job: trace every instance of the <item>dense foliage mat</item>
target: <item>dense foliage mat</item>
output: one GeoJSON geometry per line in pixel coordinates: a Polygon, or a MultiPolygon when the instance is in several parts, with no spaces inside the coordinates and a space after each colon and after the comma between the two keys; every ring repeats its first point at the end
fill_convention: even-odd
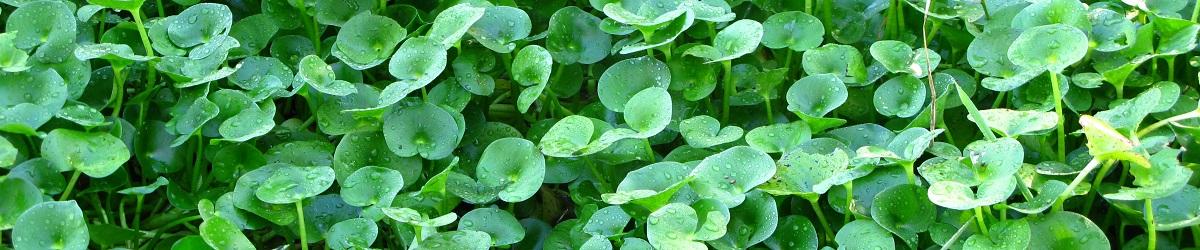
{"type": "Polygon", "coordinates": [[[246,0],[205,3],[195,0],[0,0],[0,193],[0,249],[939,249],[1175,249],[1200,247],[1200,180],[1193,175],[1200,162],[1200,59],[1196,55],[1200,7],[1191,0],[367,0],[246,0]]]}

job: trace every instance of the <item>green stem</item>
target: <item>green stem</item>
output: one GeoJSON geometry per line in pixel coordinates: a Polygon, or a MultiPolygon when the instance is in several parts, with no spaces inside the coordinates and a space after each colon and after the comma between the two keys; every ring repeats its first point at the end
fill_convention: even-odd
{"type": "Polygon", "coordinates": [[[804,12],[811,15],[813,14],[813,0],[805,0],[805,10],[804,12]]]}
{"type": "Polygon", "coordinates": [[[847,210],[844,215],[844,219],[843,224],[847,224],[850,222],[850,218],[852,217],[854,205],[853,200],[853,179],[844,184],[844,188],[846,189],[846,198],[847,210]]]}
{"type": "MultiPolygon", "coordinates": [[[[791,71],[790,66],[791,68],[792,59],[794,52],[789,48],[785,48],[786,51],[785,54],[783,67],[788,69],[789,73],[791,71]]],[[[790,74],[786,74],[784,75],[788,75],[790,74]]]]}
{"type": "MultiPolygon", "coordinates": [[[[833,23],[832,19],[833,1],[827,0],[822,0],[822,9],[821,11],[824,18],[821,22],[824,24],[825,30],[829,31],[833,30],[832,27],[833,23]]],[[[830,32],[825,32],[830,36],[833,34],[830,32]]]]}
{"type": "MultiPolygon", "coordinates": [[[[146,56],[154,56],[154,51],[151,43],[148,37],[148,34],[143,23],[140,10],[135,9],[131,10],[131,14],[135,22],[140,39],[143,45],[143,48],[146,56]]],[[[156,72],[155,70],[148,70],[146,71],[151,72],[147,74],[152,74],[152,72],[156,72]]],[[[163,15],[162,10],[160,10],[160,16],[163,15]]],[[[155,0],[160,1],[162,0],[155,0]]]]}
{"type": "Polygon", "coordinates": [[[1117,232],[1118,236],[1117,238],[1118,240],[1118,245],[1122,245],[1122,247],[1125,243],[1125,231],[1126,223],[1122,220],[1119,224],[1117,232]]]}
{"type": "Polygon", "coordinates": [[[93,205],[99,212],[102,221],[107,224],[111,222],[108,216],[108,213],[99,199],[98,194],[96,193],[92,193],[91,197],[93,205]]]}
{"type": "Polygon", "coordinates": [[[81,170],[75,170],[72,174],[69,180],[67,185],[62,194],[58,200],[61,201],[65,201],[70,195],[81,174],[81,170]]]}
{"type": "Polygon", "coordinates": [[[1062,211],[1065,200],[1086,177],[1100,165],[1100,160],[1093,158],[1077,175],[1067,187],[1063,193],[1059,195],[1053,207],[1053,211],[1062,211]]]}
{"type": "MultiPolygon", "coordinates": [[[[1114,165],[1115,161],[1106,161],[1094,178],[1092,182],[1092,187],[1099,187],[1103,178],[1107,175],[1114,165]]],[[[1094,201],[1094,197],[1090,192],[1085,201],[1082,215],[1083,214],[1089,214],[1092,208],[1092,205],[1094,201]]]]}
{"type": "Polygon", "coordinates": [[[960,238],[973,221],[969,220],[959,227],[953,235],[947,240],[945,244],[943,244],[940,250],[946,250],[951,249],[951,247],[955,246],[955,242],[960,238]]]}
{"type": "Polygon", "coordinates": [[[201,189],[201,181],[200,181],[202,177],[201,172],[204,155],[203,153],[204,149],[204,142],[203,137],[200,133],[196,134],[197,139],[197,148],[194,159],[193,170],[193,190],[197,191],[201,189]]]}
{"type": "MultiPolygon", "coordinates": [[[[105,27],[106,22],[102,21],[98,23],[98,28],[95,30],[102,31],[106,30],[105,27]]],[[[99,41],[101,40],[103,36],[103,32],[96,32],[96,34],[95,41],[99,41]]],[[[100,11],[100,17],[104,17],[108,16],[108,9],[104,9],[100,11]]]]}
{"type": "Polygon", "coordinates": [[[414,236],[413,237],[414,245],[419,245],[423,238],[422,232],[423,228],[424,227],[413,225],[414,236]]]}
{"type": "Polygon", "coordinates": [[[927,43],[928,42],[932,40],[932,38],[936,37],[937,33],[939,32],[942,25],[942,22],[937,20],[932,20],[933,24],[929,31],[929,36],[925,39],[927,43]]]}
{"type": "Polygon", "coordinates": [[[1051,79],[1051,88],[1054,101],[1054,105],[1056,115],[1059,121],[1056,125],[1057,127],[1057,157],[1060,162],[1066,162],[1065,126],[1066,121],[1063,113],[1062,96],[1057,73],[1051,72],[1049,75],[1051,79]]]}
{"type": "Polygon", "coordinates": [[[501,58],[503,61],[503,66],[510,77],[511,75],[512,63],[514,59],[511,53],[501,53],[501,58]]]}
{"type": "Polygon", "coordinates": [[[977,225],[980,230],[981,233],[985,236],[989,236],[990,234],[989,230],[986,226],[981,207],[975,207],[974,210],[975,216],[974,216],[977,222],[977,225]]]}
{"type": "Polygon", "coordinates": [[[315,115],[311,115],[304,121],[302,123],[299,127],[302,128],[307,129],[312,123],[316,121],[316,117],[315,115]]]}
{"type": "Polygon", "coordinates": [[[175,226],[202,218],[199,214],[187,217],[181,218],[170,222],[161,227],[155,228],[154,232],[154,236],[149,240],[144,242],[148,245],[161,237],[163,233],[164,229],[168,229],[175,226]]]}
{"type": "Polygon", "coordinates": [[[968,112],[968,113],[973,119],[976,126],[985,139],[991,140],[996,138],[995,136],[975,105],[969,98],[965,91],[964,92],[959,85],[955,84],[955,90],[958,94],[958,97],[963,106],[968,112]]]}
{"type": "Polygon", "coordinates": [[[1168,70],[1167,82],[1168,81],[1174,82],[1175,78],[1175,60],[1174,55],[1170,57],[1165,58],[1168,70]]]}
{"type": "Polygon", "coordinates": [[[775,119],[773,117],[773,111],[771,99],[767,98],[764,98],[764,103],[767,121],[767,124],[773,124],[775,123],[775,119]]]}
{"type": "MultiPolygon", "coordinates": [[[[1193,246],[1196,247],[1200,247],[1200,225],[1194,225],[1190,227],[1190,230],[1192,234],[1193,240],[1193,246]]],[[[1193,20],[1195,16],[1196,15],[1193,15],[1193,20]]]]}
{"type": "Polygon", "coordinates": [[[35,142],[32,135],[25,135],[24,138],[26,142],[26,145],[30,146],[28,148],[31,153],[30,155],[40,155],[40,149],[35,142]]]}
{"type": "MultiPolygon", "coordinates": [[[[130,11],[134,19],[140,39],[143,45],[144,52],[146,56],[153,57],[155,53],[142,20],[140,10],[130,11]]],[[[145,84],[146,89],[153,89],[157,82],[157,71],[155,66],[156,62],[151,60],[147,62],[147,76],[145,84]]],[[[139,109],[139,114],[136,126],[140,127],[144,120],[144,116],[147,106],[147,102],[143,102],[138,105],[139,109]]],[[[160,17],[166,16],[162,6],[161,0],[156,0],[160,17]]]]}
{"type": "MultiPolygon", "coordinates": [[[[1000,205],[1001,211],[999,212],[1000,216],[1000,219],[1002,222],[1007,221],[1007,211],[1008,205],[1007,207],[1007,202],[1003,202],[997,205],[1000,205]]],[[[1017,184],[1022,186],[1024,185],[1022,184],[1017,184]]]]}
{"type": "MultiPolygon", "coordinates": [[[[318,29],[315,17],[313,17],[311,21],[307,20],[301,20],[304,24],[309,34],[312,43],[317,51],[321,51],[321,44],[319,36],[318,29]]],[[[307,15],[307,8],[304,2],[302,0],[297,7],[302,14],[303,15],[307,15]]]]}
{"type": "Polygon", "coordinates": [[[600,185],[601,193],[607,193],[612,191],[611,187],[594,163],[592,162],[590,158],[584,157],[583,158],[587,166],[598,183],[600,185]]]}
{"type": "Polygon", "coordinates": [[[1144,202],[1145,221],[1147,225],[1148,243],[1147,250],[1155,250],[1156,248],[1157,234],[1154,216],[1154,212],[1152,204],[1152,199],[1146,199],[1144,202]]]}
{"type": "Polygon", "coordinates": [[[999,92],[993,102],[992,107],[994,109],[999,108],[1003,101],[1007,92],[999,92]]]}
{"type": "Polygon", "coordinates": [[[651,144],[648,138],[644,138],[643,141],[645,148],[646,146],[646,151],[648,157],[646,161],[653,162],[656,160],[656,156],[653,149],[651,144]]]}
{"type": "Polygon", "coordinates": [[[118,213],[119,225],[124,228],[129,228],[127,222],[125,208],[125,203],[123,198],[119,199],[118,200],[118,213]]]}
{"type": "Polygon", "coordinates": [[[905,17],[903,6],[903,0],[897,0],[896,5],[895,4],[897,11],[897,24],[898,26],[896,35],[899,36],[901,31],[902,31],[906,30],[905,17]]]}
{"type": "Polygon", "coordinates": [[[1157,129],[1173,122],[1200,117],[1200,110],[1196,110],[1181,114],[1161,120],[1146,127],[1142,129],[1138,130],[1137,134],[1138,138],[1144,136],[1157,129]]]}
{"type": "Polygon", "coordinates": [[[303,205],[302,207],[303,200],[298,200],[300,201],[295,202],[296,211],[298,215],[298,221],[300,241],[301,247],[303,250],[307,250],[308,248],[306,232],[306,227],[304,218],[303,205]]]}
{"type": "MultiPolygon", "coordinates": [[[[1021,194],[1023,198],[1027,201],[1034,199],[1035,196],[1031,193],[1028,187],[1027,187],[1023,184],[1019,184],[1017,185],[1016,185],[1021,194]]],[[[1019,178],[1021,177],[1015,173],[1014,172],[1014,177],[1019,178]]]]}
{"type": "MultiPolygon", "coordinates": [[[[897,8],[888,8],[884,21],[884,29],[885,37],[890,38],[895,37],[896,30],[895,17],[897,8]]],[[[895,5],[899,3],[897,0],[893,0],[890,4],[895,5]]]]}
{"type": "Polygon", "coordinates": [[[123,106],[124,85],[125,79],[123,72],[124,67],[114,66],[112,68],[114,76],[112,81],[113,86],[111,99],[113,99],[113,109],[111,113],[114,123],[113,129],[119,129],[119,124],[116,119],[120,117],[121,110],[123,106]]]}
{"type": "Polygon", "coordinates": [[[953,135],[950,129],[945,123],[945,119],[937,120],[938,124],[938,128],[939,127],[943,130],[943,134],[944,134],[946,138],[946,142],[951,144],[955,144],[955,140],[953,135]]]}
{"type": "Polygon", "coordinates": [[[986,19],[990,19],[990,13],[987,6],[987,1],[985,0],[981,0],[981,5],[986,19]]]}
{"type": "Polygon", "coordinates": [[[825,234],[825,242],[831,241],[834,234],[819,204],[818,199],[813,199],[809,201],[813,209],[816,216],[821,224],[825,234]]]}
{"type": "Polygon", "coordinates": [[[136,201],[135,206],[135,212],[133,222],[133,228],[136,230],[140,230],[140,226],[142,214],[142,210],[144,199],[144,195],[139,194],[135,196],[136,201]]]}
{"type": "Polygon", "coordinates": [[[165,10],[163,5],[162,0],[155,0],[156,2],[156,4],[158,15],[161,18],[166,16],[165,14],[165,10]]]}
{"type": "Polygon", "coordinates": [[[904,169],[908,183],[913,185],[917,185],[913,167],[913,163],[906,162],[902,162],[901,165],[904,169]]]}
{"type": "Polygon", "coordinates": [[[724,73],[723,95],[722,104],[722,118],[721,120],[723,124],[729,121],[730,104],[732,93],[735,89],[733,81],[732,72],[732,62],[728,60],[721,62],[723,67],[724,73]]]}
{"type": "MultiPolygon", "coordinates": [[[[1194,6],[1190,21],[1194,23],[1196,23],[1198,19],[1198,16],[1200,16],[1200,0],[1196,0],[1194,3],[1194,6]]],[[[1200,246],[1200,239],[1197,239],[1198,243],[1195,245],[1200,246]]],[[[1195,227],[1192,228],[1195,229],[1195,227]]]]}
{"type": "Polygon", "coordinates": [[[672,52],[674,45],[674,43],[668,43],[664,45],[659,47],[663,52],[665,60],[667,61],[671,61],[672,59],[672,52]]]}

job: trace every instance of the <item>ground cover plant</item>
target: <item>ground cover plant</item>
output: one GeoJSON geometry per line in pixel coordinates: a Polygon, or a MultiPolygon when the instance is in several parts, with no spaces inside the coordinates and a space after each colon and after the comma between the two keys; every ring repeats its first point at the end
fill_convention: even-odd
{"type": "Polygon", "coordinates": [[[1200,194],[1194,174],[1200,155],[1200,109],[1197,2],[1182,0],[655,0],[250,0],[207,2],[192,0],[0,0],[0,190],[0,249],[984,249],[1195,249],[1200,246],[1200,194]]]}

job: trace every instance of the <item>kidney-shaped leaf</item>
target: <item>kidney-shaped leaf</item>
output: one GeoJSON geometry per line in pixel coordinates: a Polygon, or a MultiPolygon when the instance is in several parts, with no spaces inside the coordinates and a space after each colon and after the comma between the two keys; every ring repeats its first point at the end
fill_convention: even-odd
{"type": "Polygon", "coordinates": [[[416,37],[406,40],[391,57],[388,66],[388,72],[398,80],[390,84],[380,93],[379,104],[375,108],[381,108],[396,103],[413,91],[421,88],[435,80],[443,71],[447,64],[447,52],[432,39],[428,37],[416,37]]]}
{"type": "Polygon", "coordinates": [[[672,111],[671,97],[665,88],[661,87],[650,87],[640,91],[631,97],[624,107],[623,117],[632,130],[637,131],[638,137],[648,137],[657,134],[667,127],[671,121],[672,111]]]}
{"type": "Polygon", "coordinates": [[[720,127],[719,121],[712,117],[705,115],[701,115],[683,120],[679,124],[680,133],[683,137],[688,145],[694,148],[706,148],[735,141],[741,138],[744,132],[743,128],[736,126],[732,126],[720,127]]]}
{"type": "MultiPolygon", "coordinates": [[[[1020,111],[1005,109],[990,109],[988,110],[981,110],[980,113],[990,127],[1005,136],[1014,137],[1022,135],[1039,135],[1044,134],[1055,128],[1059,118],[1052,112],[1024,111],[1020,111]]],[[[972,117],[968,116],[968,120],[975,121],[972,117]]]]}
{"type": "Polygon", "coordinates": [[[271,176],[265,179],[258,188],[254,192],[256,197],[265,202],[273,204],[288,204],[296,202],[306,198],[315,196],[323,192],[333,184],[335,179],[335,175],[332,168],[326,166],[304,167],[286,165],[273,172],[271,176]]]}
{"type": "Polygon", "coordinates": [[[719,249],[747,249],[765,240],[777,230],[779,214],[778,207],[775,197],[759,191],[753,191],[748,193],[744,203],[729,210],[730,217],[727,228],[728,233],[716,241],[709,242],[719,249]]]}
{"type": "Polygon", "coordinates": [[[936,208],[926,195],[926,188],[910,184],[904,184],[887,189],[875,195],[871,208],[871,216],[878,225],[899,236],[906,241],[909,241],[910,246],[915,246],[917,242],[909,240],[916,238],[918,233],[928,230],[935,221],[930,219],[937,216],[936,208]]]}
{"type": "Polygon", "coordinates": [[[1129,171],[1135,178],[1133,182],[1136,188],[1122,187],[1113,193],[1104,194],[1105,199],[1118,200],[1136,200],[1157,199],[1169,196],[1177,192],[1185,186],[1193,173],[1191,169],[1181,166],[1178,157],[1180,153],[1179,149],[1166,148],[1152,155],[1149,160],[1152,165],[1146,166],[1130,166],[1129,171]]]}
{"type": "Polygon", "coordinates": [[[858,167],[852,168],[848,165],[850,160],[848,154],[840,149],[835,149],[832,153],[824,154],[809,153],[802,150],[795,150],[785,154],[778,162],[776,173],[769,181],[758,188],[773,195],[798,195],[807,199],[814,200],[820,195],[826,193],[832,186],[841,185],[870,173],[873,167],[858,167]]]}
{"type": "Polygon", "coordinates": [[[555,123],[544,135],[539,142],[539,145],[543,154],[554,157],[573,157],[574,153],[582,149],[588,145],[593,138],[594,128],[594,123],[590,118],[576,115],[572,115],[564,118],[555,123]]]}
{"type": "Polygon", "coordinates": [[[38,71],[30,70],[13,73],[0,72],[0,131],[28,134],[34,134],[36,129],[51,119],[63,105],[68,97],[68,89],[62,77],[52,70],[38,71]]]}
{"type": "Polygon", "coordinates": [[[636,170],[629,172],[616,189],[615,193],[601,195],[604,201],[611,204],[621,204],[632,203],[640,205],[649,210],[655,210],[667,204],[674,195],[687,185],[685,181],[691,178],[692,166],[676,162],[664,161],[645,166],[636,170]]]}
{"type": "Polygon", "coordinates": [[[124,142],[112,135],[104,132],[83,132],[65,129],[56,129],[47,134],[41,146],[42,156],[61,169],[71,169],[76,170],[95,178],[100,178],[108,176],[120,168],[131,156],[124,142]]]}
{"type": "Polygon", "coordinates": [[[849,86],[860,86],[868,84],[866,66],[863,62],[862,56],[858,50],[852,46],[836,44],[827,44],[818,48],[811,49],[804,52],[802,60],[802,66],[805,72],[811,75],[823,74],[828,73],[842,78],[844,83],[849,86]]]}
{"type": "Polygon", "coordinates": [[[444,50],[455,44],[473,25],[484,16],[486,8],[469,3],[460,3],[444,10],[438,14],[427,34],[430,38],[432,43],[436,44],[439,50],[444,50]]]}
{"type": "Polygon", "coordinates": [[[136,10],[141,8],[145,0],[88,0],[87,3],[120,10],[136,10]]]}
{"type": "Polygon", "coordinates": [[[459,230],[439,233],[427,237],[418,245],[411,247],[417,250],[442,250],[446,249],[477,250],[488,250],[493,241],[488,233],[471,230],[459,230]]]}
{"type": "Polygon", "coordinates": [[[645,1],[610,1],[601,8],[608,17],[620,23],[630,25],[647,27],[662,24],[673,20],[677,17],[691,12],[684,8],[684,0],[647,0],[645,1]]]}
{"type": "Polygon", "coordinates": [[[963,250],[984,250],[988,249],[1011,250],[1015,250],[1028,249],[1031,235],[1029,223],[1025,220],[1009,220],[997,223],[990,226],[990,235],[985,235],[979,234],[970,236],[965,242],[963,246],[963,250]]]}
{"type": "Polygon", "coordinates": [[[873,99],[876,110],[881,114],[887,116],[895,116],[903,118],[911,117],[917,115],[923,108],[928,95],[928,91],[926,85],[921,80],[909,75],[901,75],[887,81],[881,85],[875,90],[873,99]]]}
{"type": "Polygon", "coordinates": [[[254,249],[253,243],[242,233],[240,228],[231,221],[221,216],[214,216],[205,220],[199,227],[200,235],[207,244],[214,249],[254,249]]]}
{"type": "Polygon", "coordinates": [[[690,48],[683,53],[686,55],[691,55],[703,58],[708,59],[708,63],[731,60],[737,58],[754,51],[758,46],[763,36],[763,25],[756,21],[749,19],[742,19],[731,24],[717,34],[713,41],[713,46],[703,45],[698,45],[690,48]]]}
{"type": "Polygon", "coordinates": [[[525,11],[515,7],[505,6],[492,6],[486,8],[481,18],[474,22],[468,30],[466,31],[482,45],[498,53],[508,53],[514,50],[516,45],[512,42],[528,37],[532,27],[530,18],[525,11]]]}
{"type": "Polygon", "coordinates": [[[326,236],[326,244],[329,248],[338,250],[361,249],[365,249],[371,246],[376,239],[379,229],[375,222],[366,218],[355,218],[335,223],[329,230],[326,236]]]}
{"type": "Polygon", "coordinates": [[[788,104],[787,109],[793,112],[801,113],[808,116],[815,117],[822,117],[843,104],[848,99],[848,94],[846,86],[840,77],[832,74],[820,74],[818,75],[812,75],[802,78],[791,85],[787,91],[786,98],[788,104]]]}
{"type": "Polygon", "coordinates": [[[341,28],[338,33],[330,53],[352,68],[359,70],[367,69],[380,64],[387,60],[399,42],[404,39],[407,34],[407,30],[400,26],[395,20],[386,17],[363,12],[349,19],[341,28]]]}
{"type": "Polygon", "coordinates": [[[422,102],[414,106],[398,107],[384,115],[383,127],[385,140],[391,151],[403,157],[408,157],[420,154],[424,159],[441,159],[449,155],[457,145],[458,140],[461,136],[460,129],[456,120],[448,111],[432,104],[422,102]]]}
{"type": "Polygon", "coordinates": [[[1072,212],[1054,212],[1041,216],[1028,218],[1031,236],[1030,246],[1034,249],[1065,249],[1069,250],[1076,249],[1103,249],[1111,247],[1109,240],[1100,228],[1086,217],[1072,212]]]}
{"type": "Polygon", "coordinates": [[[1010,60],[1015,64],[1029,69],[1046,70],[1057,73],[1082,59],[1088,51],[1088,39],[1085,33],[1074,27],[1062,24],[1053,24],[1030,28],[1024,31],[1016,39],[1009,48],[1007,54],[1010,60]]]}
{"type": "Polygon", "coordinates": [[[80,208],[75,201],[49,201],[35,205],[27,210],[17,219],[12,231],[13,247],[17,249],[87,249],[89,241],[89,234],[87,224],[80,208]]]}
{"type": "Polygon", "coordinates": [[[498,195],[501,200],[513,203],[523,201],[531,197],[537,192],[543,181],[546,174],[545,159],[532,142],[521,138],[510,137],[497,140],[488,145],[480,157],[476,172],[480,183],[488,186],[503,187],[498,195]]]}
{"type": "Polygon", "coordinates": [[[764,152],[745,146],[737,146],[706,158],[692,171],[696,179],[690,183],[692,187],[701,198],[710,198],[720,201],[729,207],[737,207],[745,198],[745,193],[752,188],[769,180],[775,173],[775,164],[771,157],[764,152]]]}
{"type": "Polygon", "coordinates": [[[5,193],[4,197],[0,198],[0,229],[11,229],[24,211],[43,202],[43,192],[29,180],[21,177],[16,177],[13,172],[5,178],[0,180],[0,192],[5,193]]]}
{"type": "Polygon", "coordinates": [[[630,215],[623,210],[620,206],[609,206],[600,209],[595,212],[584,226],[584,230],[590,234],[607,237],[616,235],[622,233],[627,224],[631,219],[630,215]]]}
{"type": "Polygon", "coordinates": [[[32,49],[36,46],[43,44],[73,44],[77,33],[77,23],[72,8],[73,4],[56,1],[33,1],[25,4],[8,14],[4,32],[16,35],[13,41],[18,49],[32,49]]]}
{"type": "Polygon", "coordinates": [[[604,71],[598,81],[597,94],[602,104],[610,110],[617,111],[625,111],[625,106],[633,96],[645,89],[652,87],[666,88],[671,84],[670,72],[666,64],[651,57],[640,57],[623,60],[614,64],[604,71]]]}
{"type": "Polygon", "coordinates": [[[468,230],[479,231],[489,234],[491,239],[490,242],[492,246],[504,246],[519,242],[524,238],[526,232],[519,222],[513,215],[506,211],[495,208],[478,208],[463,215],[458,225],[458,230],[468,230]]]}
{"type": "Polygon", "coordinates": [[[528,86],[548,83],[550,79],[551,75],[553,61],[550,52],[538,45],[531,45],[525,47],[520,50],[512,61],[511,74],[514,80],[524,86],[528,86]]]}
{"type": "Polygon", "coordinates": [[[681,203],[670,203],[655,211],[649,215],[647,230],[647,239],[651,245],[658,249],[707,249],[704,243],[698,242],[694,235],[698,225],[698,216],[696,210],[689,206],[681,203]]]}
{"type": "Polygon", "coordinates": [[[816,47],[822,43],[825,32],[824,27],[819,19],[806,13],[799,11],[788,11],[774,14],[766,19],[763,23],[764,32],[762,40],[762,44],[767,47],[774,49],[787,48],[794,51],[805,51],[816,47]]]}
{"type": "Polygon", "coordinates": [[[576,63],[587,64],[595,63],[606,57],[612,46],[612,39],[610,35],[602,31],[599,27],[601,20],[587,12],[575,6],[567,6],[555,12],[550,18],[546,43],[546,47],[556,62],[564,64],[572,64],[576,63]]]}
{"type": "Polygon", "coordinates": [[[756,128],[745,134],[745,141],[749,146],[767,153],[773,153],[788,152],[797,147],[803,142],[811,138],[812,134],[811,128],[805,123],[800,121],[795,122],[775,124],[756,128]]]}
{"type": "Polygon", "coordinates": [[[233,22],[233,16],[228,6],[223,4],[211,3],[202,3],[189,7],[175,16],[169,17],[165,19],[167,23],[166,28],[167,36],[174,45],[183,48],[188,48],[212,41],[214,39],[228,34],[233,22]]]}
{"type": "Polygon", "coordinates": [[[887,250],[896,248],[894,239],[886,229],[881,227],[873,221],[860,219],[849,223],[844,226],[836,232],[835,240],[838,244],[840,249],[868,249],[887,250]]]}
{"type": "Polygon", "coordinates": [[[348,82],[337,79],[332,67],[326,63],[316,55],[308,55],[303,58],[297,66],[298,70],[297,79],[305,82],[314,89],[322,93],[337,96],[344,96],[355,93],[356,89],[354,85],[348,82]]]}
{"type": "Polygon", "coordinates": [[[404,176],[398,171],[387,168],[371,166],[360,168],[345,178],[345,181],[339,182],[341,189],[341,197],[348,204],[361,207],[364,207],[384,202],[389,205],[391,200],[404,186],[404,176]]]}

